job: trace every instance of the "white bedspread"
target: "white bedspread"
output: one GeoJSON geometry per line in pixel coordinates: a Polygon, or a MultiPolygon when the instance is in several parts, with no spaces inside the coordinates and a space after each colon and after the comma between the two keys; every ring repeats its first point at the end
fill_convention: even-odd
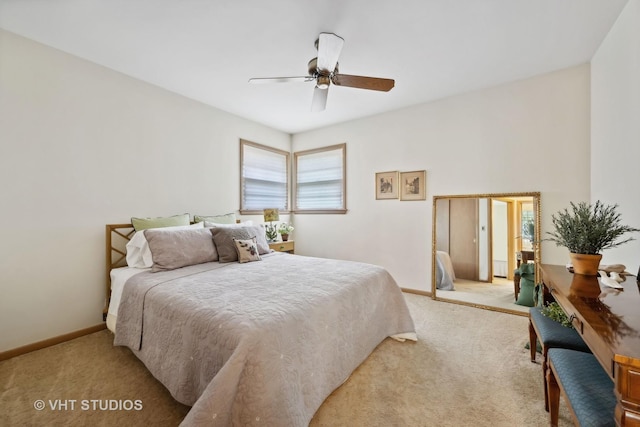
{"type": "Polygon", "coordinates": [[[448,253],[443,251],[436,251],[436,288],[442,290],[455,290],[454,282],[456,278],[452,263],[450,257],[448,253]]]}
{"type": "Polygon", "coordinates": [[[388,272],[383,268],[367,264],[282,254],[269,254],[260,262],[219,264],[211,263],[170,271],[135,275],[127,282],[122,296],[114,345],[127,345],[142,360],[153,375],[163,383],[177,400],[193,407],[183,422],[184,426],[306,426],[326,397],[343,383],[385,337],[393,336],[399,339],[416,339],[415,329],[402,292],[388,272]]]}
{"type": "Polygon", "coordinates": [[[110,270],[111,286],[111,294],[106,321],[107,327],[110,331],[115,332],[117,321],[117,315],[123,289],[127,280],[136,274],[138,274],[146,271],[150,271],[150,268],[140,268],[123,267],[110,270]]]}

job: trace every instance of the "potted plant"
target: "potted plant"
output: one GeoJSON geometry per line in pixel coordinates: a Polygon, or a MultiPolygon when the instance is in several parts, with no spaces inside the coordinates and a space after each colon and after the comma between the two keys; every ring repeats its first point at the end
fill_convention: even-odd
{"type": "Polygon", "coordinates": [[[572,262],[575,273],[587,275],[597,275],[598,268],[602,255],[602,250],[614,248],[634,239],[630,237],[620,241],[621,237],[627,233],[640,231],[639,229],[621,224],[620,214],[616,212],[618,205],[605,205],[598,200],[594,205],[583,202],[577,204],[571,203],[571,211],[566,208],[552,215],[552,221],[555,231],[546,233],[552,237],[545,239],[555,242],[557,246],[564,246],[569,249],[572,262]]]}
{"type": "Polygon", "coordinates": [[[281,235],[283,241],[288,241],[289,234],[294,230],[294,227],[289,223],[280,223],[278,227],[278,231],[281,235]]]}
{"type": "Polygon", "coordinates": [[[275,225],[269,224],[265,224],[264,226],[265,230],[265,234],[268,242],[270,242],[270,243],[275,241],[277,237],[277,226],[275,225]]]}

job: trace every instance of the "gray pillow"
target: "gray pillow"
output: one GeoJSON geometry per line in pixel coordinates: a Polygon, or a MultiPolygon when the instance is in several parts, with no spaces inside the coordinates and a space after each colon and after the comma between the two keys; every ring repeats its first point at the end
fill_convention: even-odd
{"type": "Polygon", "coordinates": [[[215,261],[219,258],[211,234],[208,229],[199,229],[175,230],[149,229],[144,231],[145,237],[148,243],[152,256],[153,261],[152,272],[175,269],[181,267],[215,261]]]}
{"type": "Polygon", "coordinates": [[[219,257],[219,262],[224,263],[238,261],[238,257],[235,244],[233,239],[244,240],[254,238],[255,236],[259,254],[265,254],[270,253],[270,249],[266,240],[264,227],[257,225],[256,226],[234,227],[215,227],[210,229],[219,257]]]}

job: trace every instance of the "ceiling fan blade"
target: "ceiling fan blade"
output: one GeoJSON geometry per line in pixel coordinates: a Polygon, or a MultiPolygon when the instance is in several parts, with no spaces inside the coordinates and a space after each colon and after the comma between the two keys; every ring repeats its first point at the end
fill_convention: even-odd
{"type": "Polygon", "coordinates": [[[279,83],[300,82],[304,82],[315,81],[315,78],[312,76],[296,76],[292,77],[282,77],[260,78],[253,78],[249,79],[250,83],[258,84],[267,83],[279,83]]]}
{"type": "Polygon", "coordinates": [[[372,90],[383,91],[387,92],[393,88],[395,83],[393,79],[389,79],[341,74],[337,74],[333,76],[332,81],[335,85],[342,86],[372,90]]]}
{"type": "Polygon", "coordinates": [[[338,59],[344,43],[344,39],[332,33],[320,33],[318,40],[318,45],[317,68],[320,70],[324,70],[332,73],[335,70],[338,59]]]}
{"type": "Polygon", "coordinates": [[[328,88],[322,89],[315,87],[312,101],[311,112],[317,112],[325,110],[326,106],[327,99],[328,93],[328,88]]]}

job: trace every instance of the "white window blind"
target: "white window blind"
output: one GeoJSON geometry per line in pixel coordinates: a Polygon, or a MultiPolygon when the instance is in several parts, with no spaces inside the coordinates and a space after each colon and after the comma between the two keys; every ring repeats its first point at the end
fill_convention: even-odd
{"type": "Polygon", "coordinates": [[[266,208],[277,208],[282,211],[288,211],[288,163],[289,153],[279,150],[246,141],[241,140],[241,212],[248,213],[248,211],[261,212],[266,208]]]}
{"type": "Polygon", "coordinates": [[[346,208],[345,197],[345,143],[341,145],[295,153],[296,167],[295,211],[335,211],[344,212],[346,208]]]}

